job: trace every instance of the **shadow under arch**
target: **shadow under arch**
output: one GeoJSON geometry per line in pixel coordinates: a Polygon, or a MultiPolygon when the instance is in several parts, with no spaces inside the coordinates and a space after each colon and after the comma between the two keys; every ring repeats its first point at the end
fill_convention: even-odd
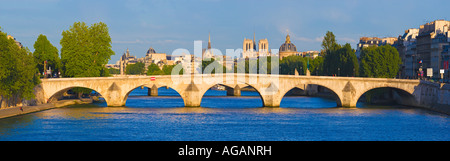
{"type": "Polygon", "coordinates": [[[327,108],[338,107],[342,105],[341,100],[337,94],[332,90],[324,86],[316,84],[309,84],[305,85],[300,85],[293,87],[284,94],[282,100],[281,98],[280,107],[297,108],[327,108]]]}
{"type": "Polygon", "coordinates": [[[247,85],[242,87],[238,86],[240,95],[236,96],[230,95],[230,92],[226,90],[233,90],[237,87],[232,87],[229,85],[222,84],[218,83],[220,84],[215,84],[210,86],[202,95],[201,102],[201,107],[216,108],[250,108],[263,107],[263,99],[261,95],[257,89],[250,85],[247,85]],[[216,87],[219,86],[219,88],[216,87]]]}
{"type": "MultiPolygon", "coordinates": [[[[107,106],[107,102],[103,97],[101,93],[94,89],[88,87],[78,86],[71,86],[62,89],[54,93],[48,98],[47,103],[55,102],[60,100],[69,99],[79,99],[80,97],[81,96],[81,98],[93,98],[91,97],[86,97],[87,95],[91,96],[95,96],[99,99],[98,100],[105,102],[105,107],[107,106]],[[81,88],[85,89],[90,90],[90,93],[83,93],[83,95],[77,95],[77,94],[78,93],[71,91],[76,88],[81,88]]],[[[94,101],[96,100],[98,99],[94,99],[94,101]]]]}
{"type": "Polygon", "coordinates": [[[369,104],[382,105],[391,105],[395,104],[411,106],[415,106],[419,103],[418,102],[414,95],[411,93],[400,88],[394,87],[377,87],[366,90],[360,94],[362,95],[357,96],[357,106],[355,107],[364,107],[369,104]]]}
{"type": "Polygon", "coordinates": [[[128,107],[169,107],[167,108],[174,107],[184,107],[184,101],[179,92],[172,88],[168,86],[160,86],[152,85],[144,84],[146,85],[141,85],[131,89],[126,94],[123,101],[125,102],[125,106],[128,107]],[[150,89],[151,89],[156,87],[158,92],[157,96],[150,96],[150,89]],[[134,101],[129,101],[132,100],[134,101]]]}

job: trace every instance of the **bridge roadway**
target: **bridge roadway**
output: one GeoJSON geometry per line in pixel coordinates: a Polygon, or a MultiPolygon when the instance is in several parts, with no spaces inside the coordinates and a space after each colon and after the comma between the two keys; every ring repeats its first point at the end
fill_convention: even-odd
{"type": "Polygon", "coordinates": [[[344,77],[311,76],[276,75],[258,74],[199,74],[197,75],[178,75],[156,76],[89,77],[85,78],[69,78],[43,79],[41,84],[44,92],[44,99],[48,101],[61,97],[63,93],[74,87],[85,87],[96,91],[102,95],[108,106],[124,106],[130,92],[136,88],[143,86],[156,90],[161,87],[170,87],[180,94],[186,107],[196,107],[200,106],[202,98],[206,91],[215,85],[219,84],[233,90],[235,94],[240,95],[240,89],[245,87],[250,86],[256,89],[262,99],[264,107],[279,107],[282,98],[288,91],[294,88],[298,88],[304,90],[309,85],[317,85],[325,87],[334,93],[338,107],[355,107],[358,100],[364,93],[372,89],[386,87],[397,89],[400,101],[407,104],[416,105],[420,104],[421,100],[420,88],[421,82],[417,80],[374,78],[344,77]]]}

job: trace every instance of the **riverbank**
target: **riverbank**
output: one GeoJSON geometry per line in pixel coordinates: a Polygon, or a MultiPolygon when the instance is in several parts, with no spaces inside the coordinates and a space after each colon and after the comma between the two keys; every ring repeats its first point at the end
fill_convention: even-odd
{"type": "Polygon", "coordinates": [[[86,99],[78,99],[60,100],[55,102],[33,106],[27,106],[13,107],[5,109],[0,110],[0,119],[14,116],[26,114],[45,110],[62,107],[70,105],[79,104],[89,104],[93,102],[93,100],[89,98],[84,98],[86,99]]]}

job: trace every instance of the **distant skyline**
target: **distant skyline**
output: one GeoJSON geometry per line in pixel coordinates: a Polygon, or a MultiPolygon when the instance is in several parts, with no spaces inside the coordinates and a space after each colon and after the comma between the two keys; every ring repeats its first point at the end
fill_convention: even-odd
{"type": "Polygon", "coordinates": [[[34,51],[33,45],[39,35],[43,33],[60,52],[61,47],[60,42],[62,30],[67,30],[75,22],[82,21],[89,25],[102,21],[108,25],[115,55],[111,57],[110,64],[114,64],[128,48],[131,54],[140,57],[144,57],[148,49],[152,47],[158,52],[166,53],[170,55],[175,49],[182,48],[188,49],[193,55],[194,40],[203,40],[203,48],[207,48],[208,33],[211,33],[212,47],[221,50],[224,54],[226,49],[234,49],[241,48],[244,38],[253,38],[253,32],[256,36],[256,40],[267,38],[269,42],[269,49],[278,49],[284,41],[288,30],[292,41],[296,46],[298,51],[320,50],[322,38],[327,31],[333,31],[339,44],[350,43],[355,49],[360,37],[396,37],[403,34],[408,28],[417,28],[421,25],[439,19],[450,20],[448,12],[450,4],[448,0],[421,1],[417,0],[399,0],[393,1],[383,0],[379,1],[357,0],[288,1],[250,0],[244,1],[226,0],[159,0],[155,1],[131,0],[115,1],[107,0],[22,0],[18,1],[0,0],[0,24],[1,30],[13,36],[26,47],[34,51]]]}

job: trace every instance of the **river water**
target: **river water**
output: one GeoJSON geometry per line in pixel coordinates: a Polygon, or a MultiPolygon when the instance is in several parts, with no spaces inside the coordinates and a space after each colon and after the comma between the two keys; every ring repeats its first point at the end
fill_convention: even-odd
{"type": "Polygon", "coordinates": [[[42,140],[46,141],[63,140],[116,140],[183,141],[311,141],[325,141],[379,140],[394,141],[401,140],[450,141],[450,116],[426,110],[408,107],[396,106],[370,106],[363,103],[358,103],[358,108],[337,108],[334,100],[317,97],[284,97],[279,108],[262,108],[262,101],[256,92],[242,91],[242,97],[236,97],[226,96],[226,91],[219,91],[209,90],[202,99],[201,108],[185,108],[182,100],[174,90],[170,89],[160,88],[158,97],[146,97],[147,89],[138,88],[131,92],[125,107],[106,107],[106,103],[99,103],[87,105],[77,105],[43,111],[4,119],[0,119],[0,140],[42,140]]]}

